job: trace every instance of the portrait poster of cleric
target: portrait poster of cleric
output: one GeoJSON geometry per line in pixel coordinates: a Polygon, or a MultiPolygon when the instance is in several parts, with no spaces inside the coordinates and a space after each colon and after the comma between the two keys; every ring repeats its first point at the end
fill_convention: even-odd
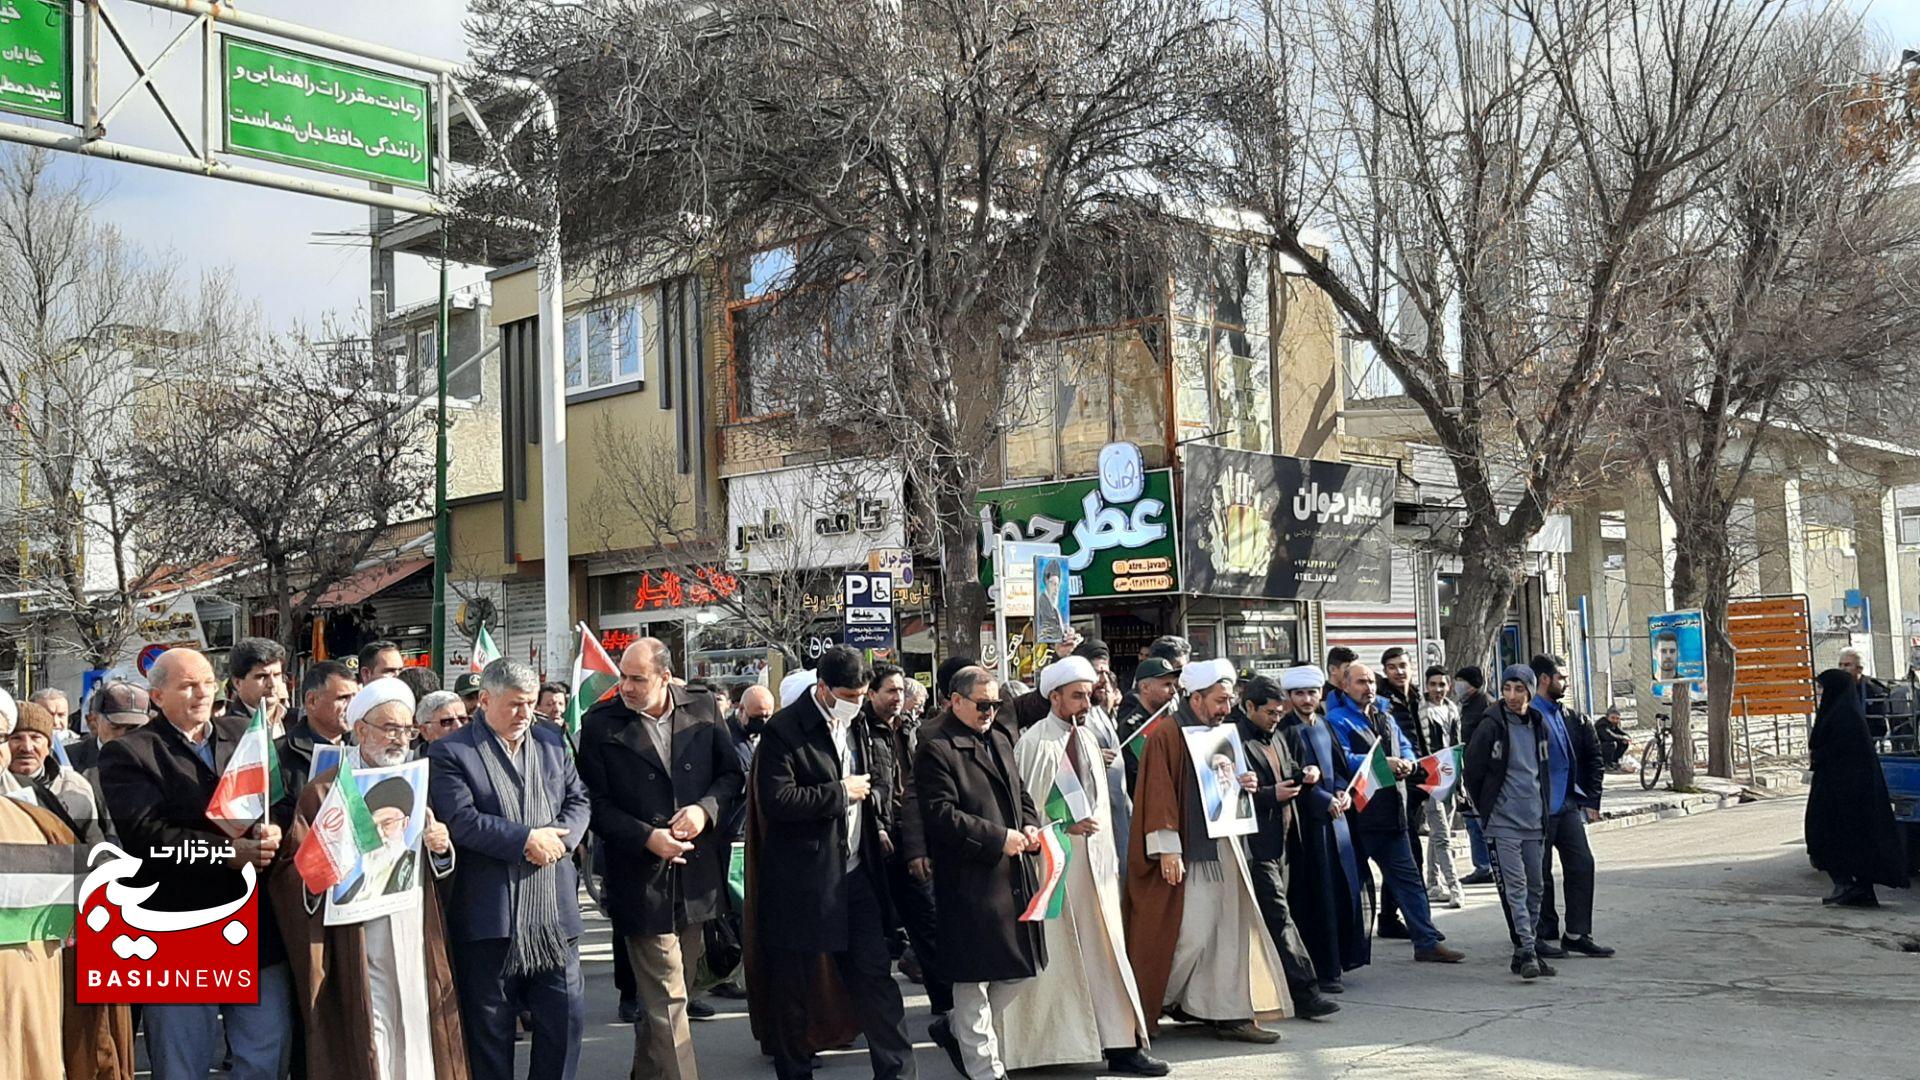
{"type": "Polygon", "coordinates": [[[1238,728],[1229,723],[1213,727],[1191,727],[1184,730],[1209,838],[1252,834],[1258,830],[1252,796],[1241,784],[1240,777],[1249,772],[1238,728]]]}
{"type": "Polygon", "coordinates": [[[328,926],[357,923],[415,906],[421,902],[421,880],[427,866],[421,840],[428,821],[427,802],[428,762],[422,759],[386,767],[357,769],[350,775],[361,793],[377,837],[377,845],[360,853],[357,863],[329,893],[324,922],[328,926]]]}

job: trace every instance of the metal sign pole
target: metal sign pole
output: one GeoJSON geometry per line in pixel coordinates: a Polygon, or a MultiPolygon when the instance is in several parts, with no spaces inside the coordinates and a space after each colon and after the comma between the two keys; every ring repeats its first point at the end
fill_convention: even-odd
{"type": "Polygon", "coordinates": [[[994,560],[994,585],[997,595],[994,601],[997,666],[998,677],[1003,686],[1010,678],[1010,659],[1008,653],[1008,638],[1006,612],[1006,602],[1007,592],[1006,583],[1005,536],[996,533],[994,560]]]}

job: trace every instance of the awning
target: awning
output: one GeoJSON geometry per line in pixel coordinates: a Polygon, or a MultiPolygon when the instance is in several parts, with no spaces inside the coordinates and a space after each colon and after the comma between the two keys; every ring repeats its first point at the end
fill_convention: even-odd
{"type": "Polygon", "coordinates": [[[316,606],[322,609],[350,606],[362,603],[375,595],[432,565],[432,559],[408,559],[392,561],[363,569],[327,589],[319,599],[316,606]]]}

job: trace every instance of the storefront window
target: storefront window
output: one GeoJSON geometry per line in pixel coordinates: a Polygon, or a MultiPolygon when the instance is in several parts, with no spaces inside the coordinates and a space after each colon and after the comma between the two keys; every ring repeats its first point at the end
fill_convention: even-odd
{"type": "Polygon", "coordinates": [[[1167,418],[1164,372],[1158,357],[1157,343],[1165,340],[1161,326],[1154,324],[1135,331],[1116,334],[1111,352],[1113,400],[1113,441],[1132,442],[1142,447],[1145,464],[1150,468],[1165,467],[1167,418]]]}

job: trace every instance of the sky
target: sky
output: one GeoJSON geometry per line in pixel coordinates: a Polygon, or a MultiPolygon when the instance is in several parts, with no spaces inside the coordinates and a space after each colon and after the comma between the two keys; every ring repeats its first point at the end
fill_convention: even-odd
{"type": "MultiPolygon", "coordinates": [[[[366,229],[367,211],[357,205],[64,154],[61,169],[95,186],[104,215],[136,242],[174,260],[185,274],[225,269],[277,327],[317,323],[323,316],[364,314],[368,300],[367,250],[321,234],[366,229]]],[[[244,10],[422,54],[456,60],[465,58],[462,0],[249,0],[244,10]]],[[[1842,0],[1876,26],[1892,48],[1920,48],[1920,0],[1842,0]]],[[[188,20],[123,0],[109,0],[109,6],[144,58],[156,54],[188,20]]],[[[158,111],[144,97],[129,105],[113,122],[110,139],[179,151],[158,111]]],[[[401,259],[397,303],[402,306],[431,299],[437,280],[426,262],[401,259]]],[[[189,109],[197,99],[185,96],[197,75],[197,49],[184,48],[156,71],[160,85],[181,91],[189,109]]],[[[109,63],[103,98],[108,101],[131,76],[109,41],[102,46],[103,60],[109,63]]]]}

